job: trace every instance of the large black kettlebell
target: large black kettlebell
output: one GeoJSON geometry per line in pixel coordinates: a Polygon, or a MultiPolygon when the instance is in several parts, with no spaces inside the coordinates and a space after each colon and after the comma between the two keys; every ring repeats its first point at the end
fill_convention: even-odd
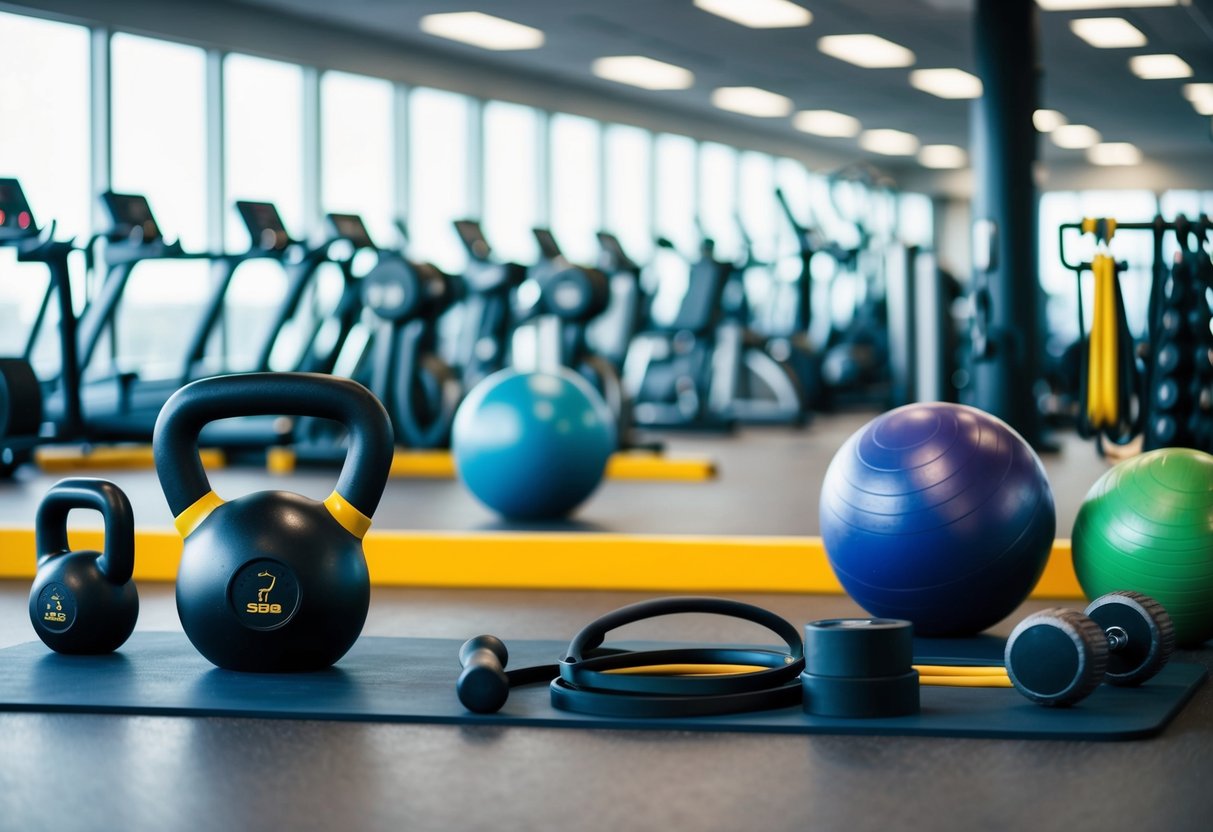
{"type": "Polygon", "coordinates": [[[113,483],[98,479],[78,478],[59,481],[47,492],[38,508],[35,524],[35,543],[37,554],[37,572],[29,597],[29,617],[39,637],[54,651],[73,654],[102,654],[118,649],[132,633],[138,617],[139,601],[132,575],[134,560],[134,525],[132,508],[125,494],[113,483]],[[92,509],[101,513],[105,526],[104,552],[70,550],[67,534],[67,517],[72,509],[92,509]]]}
{"type": "Polygon", "coordinates": [[[393,434],[387,413],[372,393],[356,382],[325,375],[298,373],[259,373],[206,378],[181,388],[165,404],[156,423],[153,442],[157,473],[185,545],[176,583],[177,608],[185,633],[200,653],[217,666],[232,670],[262,672],[312,671],[328,667],[343,656],[359,636],[369,607],[370,584],[361,542],[384,490],[393,455],[393,434]],[[324,418],[341,423],[348,431],[348,452],[332,495],[320,502],[286,491],[257,492],[226,503],[212,491],[197,451],[199,433],[206,424],[224,418],[275,414],[324,418]]]}

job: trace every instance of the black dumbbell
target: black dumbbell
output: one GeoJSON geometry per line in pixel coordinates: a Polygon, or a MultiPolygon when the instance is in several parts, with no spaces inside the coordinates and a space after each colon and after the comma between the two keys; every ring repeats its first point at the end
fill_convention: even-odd
{"type": "Polygon", "coordinates": [[[1158,673],[1166,664],[1174,648],[1173,624],[1165,609],[1154,599],[1137,592],[1119,591],[1096,598],[1082,614],[1075,610],[1051,609],[1032,614],[1018,624],[1008,640],[1005,651],[1005,662],[1011,682],[1025,696],[1036,703],[1048,706],[1069,706],[1088,696],[1104,681],[1120,686],[1138,686],[1158,673]]]}
{"type": "Polygon", "coordinates": [[[490,635],[480,635],[465,642],[460,648],[459,657],[463,670],[457,680],[456,687],[459,700],[469,710],[478,713],[495,713],[504,705],[509,695],[510,681],[504,669],[508,662],[508,652],[504,643],[497,637],[490,635]]]}

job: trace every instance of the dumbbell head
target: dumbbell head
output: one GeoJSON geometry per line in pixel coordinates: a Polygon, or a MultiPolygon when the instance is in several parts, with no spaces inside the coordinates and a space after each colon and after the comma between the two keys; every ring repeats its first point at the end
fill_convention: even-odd
{"type": "Polygon", "coordinates": [[[1008,640],[1005,651],[1005,661],[1009,677],[1016,688],[1030,700],[1045,706],[1067,706],[1079,701],[1095,690],[1104,678],[1108,659],[1108,642],[1099,627],[1088,617],[1076,611],[1054,608],[1030,615],[1018,624],[1008,640]]]}
{"type": "Polygon", "coordinates": [[[477,713],[494,713],[503,706],[508,698],[510,683],[504,669],[508,661],[508,652],[504,643],[497,637],[490,635],[481,635],[468,640],[460,648],[459,659],[463,669],[456,683],[457,694],[460,701],[466,708],[477,713]]]}
{"type": "Polygon", "coordinates": [[[1117,686],[1137,686],[1155,676],[1166,664],[1174,649],[1174,628],[1170,617],[1160,603],[1141,593],[1129,591],[1119,591],[1102,596],[1093,601],[1084,612],[1103,631],[1109,642],[1109,655],[1105,681],[1117,686]]]}
{"type": "Polygon", "coordinates": [[[1049,706],[1072,705],[1090,694],[1104,681],[1121,686],[1139,685],[1158,673],[1170,657],[1174,644],[1173,625],[1167,613],[1158,602],[1140,593],[1121,591],[1102,596],[1091,603],[1083,614],[1073,610],[1051,609],[1028,616],[1013,631],[1006,645],[1005,658],[1008,674],[1016,688],[1032,701],[1049,706]]]}

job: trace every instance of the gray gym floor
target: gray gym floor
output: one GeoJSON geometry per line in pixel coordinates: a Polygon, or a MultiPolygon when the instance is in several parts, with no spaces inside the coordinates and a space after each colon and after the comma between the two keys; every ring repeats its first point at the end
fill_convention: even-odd
{"type": "MultiPolygon", "coordinates": [[[[732,436],[705,434],[667,434],[666,452],[671,455],[709,457],[719,462],[720,476],[716,481],[696,483],[606,481],[570,520],[543,527],[644,533],[735,535],[806,535],[818,533],[817,509],[822,479],[834,453],[847,437],[871,418],[872,413],[847,413],[820,417],[803,431],[783,428],[748,429],[732,436]]],[[[373,520],[380,529],[472,530],[512,527],[478,504],[456,481],[448,480],[393,479],[373,520]]],[[[1090,445],[1071,435],[1059,436],[1061,451],[1042,456],[1057,504],[1058,537],[1067,537],[1086,491],[1107,467],[1090,445]]],[[[301,470],[289,477],[271,477],[255,467],[243,466],[214,471],[211,481],[219,495],[231,498],[254,490],[285,488],[320,500],[332,492],[335,470],[301,470]]],[[[130,496],[139,527],[171,527],[172,520],[153,471],[85,471],[83,475],[113,478],[130,496]]],[[[30,526],[41,496],[60,476],[26,471],[17,483],[0,483],[0,525],[30,526]]],[[[72,522],[99,525],[98,516],[79,512],[72,522]]]]}
{"type": "MultiPolygon", "coordinates": [[[[709,734],[686,731],[593,731],[212,718],[178,718],[0,713],[0,830],[35,830],[398,830],[850,830],[1209,830],[1213,807],[1213,685],[1206,684],[1158,739],[1105,743],[888,737],[709,734]]],[[[674,440],[673,451],[705,450],[721,462],[722,478],[711,484],[607,483],[578,517],[586,525],[620,531],[756,534],[815,533],[819,481],[835,448],[865,416],[824,418],[805,432],[751,431],[731,439],[692,436],[674,440]]],[[[645,596],[630,593],[375,589],[365,635],[463,637],[484,631],[510,638],[567,638],[590,618],[645,596]]],[[[452,483],[394,481],[376,520],[381,527],[481,528],[494,522],[452,483]]],[[[1045,458],[1059,506],[1059,535],[1066,537],[1084,493],[1105,466],[1085,444],[1066,441],[1062,453],[1045,458]]],[[[861,612],[843,596],[736,596],[767,607],[795,622],[861,612]]],[[[690,615],[632,629],[629,636],[724,641],[736,636],[735,624],[690,615]]],[[[0,582],[0,648],[31,639],[23,582],[0,582]]],[[[28,525],[39,496],[54,477],[35,477],[0,489],[0,523],[28,525]]],[[[171,585],[141,585],[140,630],[178,630],[171,585]]],[[[114,475],[130,491],[142,525],[167,525],[170,519],[149,473],[114,475]]],[[[288,484],[250,471],[230,470],[215,476],[221,494],[288,484]]],[[[293,478],[288,486],[318,496],[328,493],[331,475],[309,474],[293,478]]],[[[993,630],[1004,637],[1022,615],[1047,605],[1033,600],[993,630]]],[[[1176,657],[1213,666],[1208,649],[1176,657]]]]}

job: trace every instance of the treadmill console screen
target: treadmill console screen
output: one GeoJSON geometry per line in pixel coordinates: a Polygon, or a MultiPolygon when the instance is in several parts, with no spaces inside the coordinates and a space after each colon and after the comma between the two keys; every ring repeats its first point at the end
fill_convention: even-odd
{"type": "Polygon", "coordinates": [[[110,236],[121,239],[131,237],[137,229],[141,235],[142,242],[148,243],[162,240],[162,235],[146,197],[142,195],[120,194],[107,191],[101,195],[102,204],[111,218],[110,236]]]}
{"type": "Polygon", "coordinates": [[[0,240],[26,238],[37,232],[30,208],[18,180],[9,178],[0,178],[0,240]]]}
{"type": "Polygon", "coordinates": [[[484,235],[480,223],[473,220],[456,220],[454,223],[457,233],[469,254],[475,260],[484,261],[488,259],[491,253],[491,249],[484,235]]]}
{"type": "Polygon", "coordinates": [[[281,251],[286,249],[291,242],[280,215],[273,203],[266,202],[236,201],[236,208],[248,231],[254,247],[269,251],[281,251]]]}
{"type": "Polygon", "coordinates": [[[533,235],[539,246],[542,258],[549,260],[553,260],[562,257],[562,252],[551,231],[545,228],[533,228],[533,235]]]}
{"type": "Polygon", "coordinates": [[[353,214],[329,213],[326,218],[331,230],[336,236],[349,241],[357,248],[376,248],[362,219],[359,215],[353,214]]]}

